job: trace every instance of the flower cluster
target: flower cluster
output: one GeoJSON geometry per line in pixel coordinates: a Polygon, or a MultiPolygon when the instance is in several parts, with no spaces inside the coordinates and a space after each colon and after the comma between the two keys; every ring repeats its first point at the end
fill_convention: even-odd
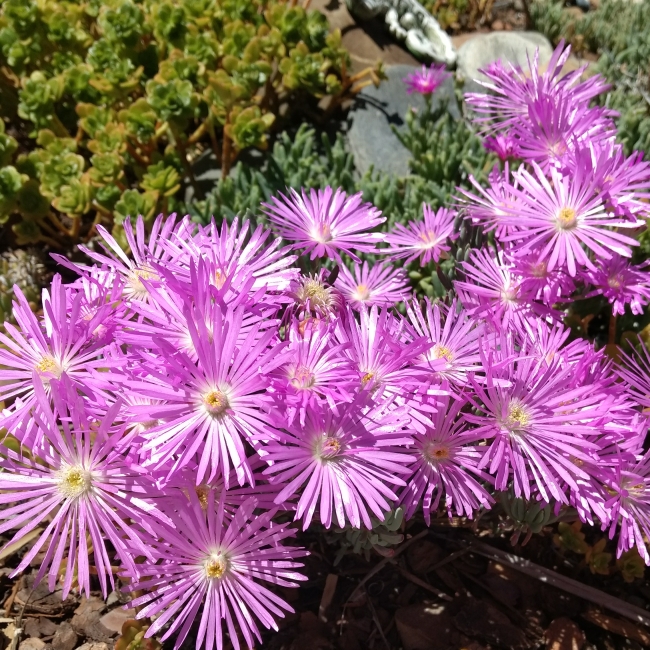
{"type": "Polygon", "coordinates": [[[471,518],[498,503],[500,491],[556,509],[573,508],[582,520],[619,534],[618,554],[635,546],[650,565],[643,535],[650,536],[650,454],[643,451],[649,421],[650,355],[630,356],[618,367],[585,339],[573,339],[561,320],[563,303],[583,284],[612,302],[614,313],[642,310],[650,296],[645,269],[628,264],[634,238],[619,231],[638,228],[647,216],[648,166],[638,157],[626,159],[616,144],[609,114],[582,106],[603,87],[597,77],[583,83],[575,73],[558,76],[566,53],[559,50],[546,73],[526,75],[494,65],[488,72],[492,94],[470,96],[488,133],[515,138],[519,169],[494,169],[490,187],[464,193],[456,207],[424,210],[423,219],[382,234],[380,210],[340,190],[289,191],[261,207],[283,240],[248,222],[194,224],[189,218],[159,217],[147,237],[142,219],[124,221],[127,250],[99,225],[103,251],[84,249],[93,265],[58,260],[80,275],[66,286],[57,275],[43,297],[43,316],[35,316],[18,288],[13,319],[0,336],[0,423],[13,441],[2,454],[0,534],[13,529],[10,545],[40,526],[41,531],[15,572],[42,558],[37,578],[90,593],[90,549],[100,586],[106,594],[116,563],[137,593],[138,616],[155,619],[147,632],[182,643],[197,620],[197,646],[224,648],[226,634],[235,648],[249,647],[290,608],[273,586],[293,587],[305,578],[297,560],[307,552],[285,540],[296,532],[290,524],[367,528],[401,505],[408,519],[421,512],[425,521],[445,513],[471,518]],[[392,262],[436,267],[454,261],[458,277],[443,301],[410,296],[406,274],[392,262]],[[494,233],[492,246],[456,253],[461,216],[494,233]],[[557,128],[544,150],[541,123],[557,128]]]}

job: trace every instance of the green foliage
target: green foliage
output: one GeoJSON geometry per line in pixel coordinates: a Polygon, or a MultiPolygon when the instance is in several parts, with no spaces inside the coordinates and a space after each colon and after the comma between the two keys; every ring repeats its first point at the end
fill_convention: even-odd
{"type": "Polygon", "coordinates": [[[400,506],[388,513],[382,522],[375,517],[371,517],[372,529],[346,527],[342,529],[334,526],[330,532],[326,532],[326,538],[329,543],[340,545],[334,563],[336,567],[347,553],[363,554],[368,561],[372,550],[385,557],[390,557],[393,552],[392,547],[402,542],[404,537],[399,531],[402,526],[404,511],[400,506]]]}
{"type": "Polygon", "coordinates": [[[123,217],[142,211],[147,216],[168,208],[185,183],[192,183],[191,161],[209,146],[226,176],[243,149],[265,149],[280,114],[289,119],[292,111],[306,106],[315,111],[319,99],[329,94],[332,108],[351,96],[363,81],[347,77],[349,61],[338,31],[331,33],[325,15],[279,0],[105,0],[37,0],[7,0],[0,5],[0,59],[2,92],[16,97],[7,102],[11,126],[35,139],[33,146],[21,145],[0,126],[0,220],[9,221],[19,240],[39,242],[66,249],[78,242],[100,221],[119,230],[123,217]],[[29,192],[23,203],[17,199],[18,191],[29,181],[29,192]],[[22,211],[24,205],[32,205],[29,215],[22,211]],[[42,210],[42,198],[48,202],[48,210],[42,210]]]}

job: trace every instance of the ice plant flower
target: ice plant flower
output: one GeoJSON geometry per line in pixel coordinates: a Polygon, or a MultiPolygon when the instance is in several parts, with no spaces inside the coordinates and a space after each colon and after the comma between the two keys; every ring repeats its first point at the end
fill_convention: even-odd
{"type": "Polygon", "coordinates": [[[273,196],[270,203],[262,204],[266,215],[282,237],[310,255],[311,260],[322,257],[334,259],[342,264],[340,253],[348,254],[355,262],[361,262],[355,252],[376,252],[376,244],[385,240],[383,233],[369,232],[386,220],[378,209],[369,203],[362,203],[362,193],[349,196],[341,189],[334,191],[330,186],[323,190],[304,190],[299,194],[291,188],[287,197],[280,192],[280,198],[273,196]]]}
{"type": "Polygon", "coordinates": [[[494,152],[498,156],[501,161],[507,161],[511,159],[518,158],[520,153],[518,140],[511,135],[497,134],[492,137],[486,137],[483,143],[486,150],[494,152]]]}
{"type": "Polygon", "coordinates": [[[39,430],[31,426],[21,427],[30,417],[31,410],[36,406],[34,387],[36,375],[44,384],[48,393],[50,379],[59,379],[65,372],[70,379],[89,393],[94,391],[98,400],[101,383],[91,372],[110,363],[100,354],[104,348],[103,340],[94,336],[97,324],[91,319],[83,320],[81,310],[84,298],[80,291],[72,298],[61,281],[61,275],[54,276],[50,290],[43,293],[43,316],[40,320],[33,312],[25,297],[18,287],[14,287],[15,298],[13,311],[17,326],[10,323],[4,325],[6,333],[0,333],[0,401],[13,400],[13,404],[0,415],[0,426],[12,430],[19,427],[25,445],[38,440],[39,430]]]}
{"type": "Polygon", "coordinates": [[[632,354],[627,354],[623,352],[620,366],[616,370],[617,374],[627,383],[628,390],[633,399],[635,400],[646,409],[650,409],[650,353],[643,340],[639,339],[639,344],[632,354]]]}
{"type": "Polygon", "coordinates": [[[271,466],[265,471],[272,483],[279,482],[283,487],[275,501],[279,504],[299,493],[295,518],[302,521],[304,530],[308,527],[317,511],[322,525],[329,529],[333,522],[342,528],[348,523],[354,527],[372,528],[370,514],[383,521],[392,501],[398,499],[391,486],[404,486],[405,482],[400,476],[408,476],[410,471],[406,466],[412,459],[400,445],[409,443],[410,437],[402,431],[406,420],[404,414],[393,411],[389,414],[382,413],[379,421],[374,421],[371,414],[361,412],[359,400],[349,405],[339,404],[335,412],[329,406],[316,403],[308,410],[304,426],[290,425],[285,427],[280,439],[265,446],[263,458],[271,466]]]}
{"type": "Polygon", "coordinates": [[[244,315],[244,308],[215,310],[212,325],[209,332],[202,313],[186,308],[185,313],[197,360],[178,350],[163,338],[156,341],[165,365],[161,368],[161,357],[143,357],[142,370],[147,371],[147,376],[121,379],[129,389],[143,396],[163,400],[161,404],[131,405],[132,419],[143,421],[159,420],[160,424],[142,433],[142,454],[149,457],[146,464],[154,470],[169,466],[172,473],[191,463],[197,453],[199,458],[196,480],[197,485],[223,475],[228,480],[231,467],[235,468],[240,485],[252,481],[252,474],[247,462],[244,441],[251,442],[274,435],[269,416],[263,408],[272,400],[264,393],[269,381],[264,377],[283,361],[278,354],[282,346],[269,346],[276,333],[272,330],[260,331],[259,325],[253,327],[244,341],[238,345],[237,337],[244,315]]]}
{"type": "Polygon", "coordinates": [[[585,274],[588,280],[595,288],[584,297],[588,298],[602,294],[612,306],[612,313],[616,315],[625,315],[625,305],[629,303],[632,314],[641,315],[650,301],[650,273],[646,269],[650,263],[647,261],[640,265],[633,265],[625,258],[615,255],[610,259],[599,260],[596,270],[585,274]]]}
{"type": "Polygon", "coordinates": [[[638,245],[637,241],[612,229],[638,227],[641,223],[622,219],[606,212],[601,196],[596,193],[593,179],[587,176],[583,170],[577,168],[571,177],[564,176],[554,168],[549,169],[550,183],[540,167],[533,162],[533,174],[522,168],[516,174],[521,189],[513,191],[522,201],[511,211],[507,222],[514,228],[503,240],[520,242],[519,255],[534,249],[540,249],[539,261],[548,260],[548,272],[558,267],[565,269],[573,278],[580,267],[595,271],[595,266],[584,251],[583,246],[602,258],[611,259],[613,253],[626,257],[632,256],[630,246],[638,245]]]}
{"type": "Polygon", "coordinates": [[[432,63],[428,68],[424,65],[419,69],[407,75],[403,80],[406,85],[406,90],[408,94],[417,93],[430,96],[443,84],[445,80],[451,77],[451,73],[447,72],[444,64],[438,64],[432,63]]]}
{"type": "Polygon", "coordinates": [[[454,231],[454,222],[457,214],[452,210],[442,207],[435,212],[427,205],[423,203],[423,221],[410,221],[406,227],[401,224],[397,223],[394,228],[385,238],[390,247],[381,251],[389,256],[391,260],[405,259],[404,265],[419,257],[421,266],[425,266],[432,260],[437,263],[441,257],[450,251],[449,241],[455,240],[459,236],[454,231]]]}
{"type": "Polygon", "coordinates": [[[578,491],[577,479],[588,479],[590,475],[579,466],[592,463],[599,446],[593,440],[600,432],[601,421],[607,413],[610,400],[603,394],[588,384],[580,385],[575,382],[575,369],[555,359],[548,363],[525,356],[508,359],[509,352],[505,350],[506,360],[499,361],[496,354],[489,353],[482,364],[486,367],[486,379],[479,382],[470,376],[473,394],[468,394],[468,399],[478,411],[477,415],[465,413],[463,417],[469,422],[477,426],[473,433],[487,439],[489,443],[477,465],[494,477],[496,490],[505,490],[512,479],[515,496],[529,499],[535,489],[545,503],[550,503],[552,499],[566,504],[565,484],[578,491]]]}
{"type": "Polygon", "coordinates": [[[423,305],[414,300],[407,304],[407,316],[416,336],[425,337],[429,344],[428,349],[417,359],[416,363],[426,369],[440,382],[444,380],[462,388],[467,382],[468,373],[480,373],[482,368],[479,352],[479,341],[484,329],[481,321],[469,317],[467,312],[461,309],[455,300],[448,308],[438,303],[432,303],[426,298],[423,305]]]}
{"type": "Polygon", "coordinates": [[[338,289],[350,306],[358,310],[365,306],[370,306],[374,305],[388,307],[405,300],[410,293],[408,281],[403,271],[388,264],[383,265],[376,263],[369,268],[368,262],[364,262],[363,265],[355,264],[352,272],[345,266],[341,266],[339,276],[333,285],[338,289]]]}
{"type": "Polygon", "coordinates": [[[155,522],[156,509],[145,500],[147,482],[142,477],[142,470],[126,460],[119,450],[123,441],[123,427],[112,427],[121,404],[112,406],[99,423],[93,424],[84,409],[83,403],[74,386],[66,377],[60,381],[53,380],[50,385],[53,408],[40,380],[36,377],[34,385],[39,408],[36,419],[41,435],[29,454],[4,449],[0,477],[0,504],[8,506],[0,510],[0,533],[18,529],[8,542],[9,546],[20,540],[40,525],[43,529],[37,536],[34,544],[22,558],[12,575],[24,571],[40,551],[45,550],[45,556],[36,575],[37,583],[47,574],[49,591],[55,590],[59,577],[63,572],[63,599],[67,597],[75,577],[82,592],[90,597],[90,572],[88,538],[92,545],[96,572],[103,595],[107,595],[108,585],[115,587],[107,543],[111,543],[124,565],[132,565],[135,555],[149,555],[138,530],[128,522],[155,522]],[[61,565],[67,554],[65,569],[61,565]]]}
{"type": "Polygon", "coordinates": [[[465,400],[451,400],[447,397],[441,397],[437,411],[428,422],[423,433],[414,434],[416,460],[413,466],[414,473],[400,497],[400,503],[404,505],[407,520],[414,514],[421,502],[425,521],[430,526],[431,513],[436,511],[443,496],[445,506],[451,517],[453,511],[459,516],[471,517],[480,506],[488,508],[495,501],[477,479],[490,482],[490,477],[476,467],[482,456],[477,444],[481,439],[457,417],[464,404],[465,400]]]}
{"type": "Polygon", "coordinates": [[[129,572],[133,582],[132,588],[147,592],[132,601],[131,605],[139,608],[136,618],[152,617],[154,621],[144,635],[149,638],[164,631],[160,637],[163,642],[175,635],[174,650],[181,646],[196,619],[200,620],[196,641],[196,649],[219,650],[230,646],[225,637],[226,632],[235,650],[253,647],[262,641],[258,625],[277,630],[276,618],[294,610],[283,599],[257,581],[265,581],[284,587],[297,587],[306,577],[296,571],[302,564],[294,560],[307,554],[302,548],[282,546],[281,541],[294,535],[295,530],[272,524],[274,510],[255,516],[256,501],[253,497],[245,501],[231,520],[225,518],[223,501],[215,502],[214,493],[208,492],[207,507],[203,508],[197,495],[190,495],[190,502],[181,502],[176,510],[168,512],[173,525],[158,525],[147,543],[156,561],[137,565],[137,571],[129,572]],[[245,644],[240,641],[239,632],[245,644]]]}

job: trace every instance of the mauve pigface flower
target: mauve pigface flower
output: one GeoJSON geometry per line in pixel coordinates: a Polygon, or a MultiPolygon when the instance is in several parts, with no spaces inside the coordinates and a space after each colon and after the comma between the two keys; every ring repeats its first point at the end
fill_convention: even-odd
{"type": "Polygon", "coordinates": [[[650,264],[648,260],[640,265],[633,265],[625,258],[615,255],[610,259],[599,260],[595,271],[588,272],[585,277],[595,288],[584,297],[602,295],[611,303],[613,315],[625,315],[625,305],[629,303],[632,314],[641,315],[650,301],[650,273],[646,269],[650,264]]]}
{"type": "Polygon", "coordinates": [[[4,450],[0,480],[0,503],[9,506],[0,510],[0,532],[19,529],[9,540],[8,546],[20,540],[40,525],[43,529],[11,575],[23,572],[42,549],[46,553],[37,574],[37,582],[47,574],[49,590],[53,591],[63,572],[63,599],[67,596],[76,579],[81,590],[90,598],[90,568],[88,539],[92,545],[94,564],[102,592],[106,598],[109,585],[115,587],[106,541],[110,542],[124,564],[131,565],[134,555],[149,555],[140,538],[139,524],[155,521],[156,509],[145,500],[148,481],[142,478],[143,471],[126,460],[120,452],[124,428],[111,426],[121,405],[115,404],[99,422],[89,419],[81,399],[72,383],[64,376],[61,381],[52,381],[51,392],[54,409],[39,380],[35,379],[35,390],[39,408],[35,423],[40,428],[39,443],[33,446],[30,454],[4,450]],[[68,559],[63,569],[64,555],[68,559]]]}
{"type": "Polygon", "coordinates": [[[323,526],[329,528],[333,522],[342,528],[348,522],[351,526],[371,528],[371,514],[383,521],[386,513],[397,498],[391,486],[404,486],[406,482],[400,476],[408,476],[410,471],[406,466],[412,459],[401,445],[410,443],[410,438],[403,430],[407,416],[396,412],[376,414],[379,418],[376,422],[370,413],[362,413],[358,399],[356,403],[337,405],[336,412],[327,405],[316,403],[307,411],[305,424],[285,426],[280,438],[265,445],[263,458],[270,466],[265,472],[273,483],[281,483],[283,487],[276,499],[277,504],[298,494],[295,519],[303,521],[303,531],[308,527],[317,512],[323,526]]]}
{"type": "Polygon", "coordinates": [[[459,236],[454,231],[455,211],[442,207],[434,212],[428,205],[423,204],[423,221],[410,221],[406,227],[398,223],[386,237],[386,241],[391,247],[381,250],[392,260],[404,259],[404,265],[420,257],[420,265],[424,266],[432,260],[436,263],[450,251],[449,241],[455,240],[459,236]]]}
{"type": "Polygon", "coordinates": [[[483,454],[477,445],[482,436],[476,436],[458,416],[465,400],[451,400],[447,397],[441,397],[437,406],[438,410],[426,423],[424,432],[414,434],[414,451],[416,460],[412,468],[414,472],[401,496],[401,503],[405,506],[407,519],[413,516],[421,502],[426,524],[430,525],[431,512],[435,513],[443,496],[445,506],[450,516],[454,512],[459,516],[471,517],[481,507],[489,508],[493,499],[479,481],[489,482],[490,476],[476,468],[483,454]]]}
{"type": "Polygon", "coordinates": [[[408,94],[417,93],[425,95],[431,95],[443,84],[445,80],[451,77],[451,73],[447,72],[444,64],[438,64],[432,63],[428,68],[424,65],[419,69],[407,75],[403,80],[406,85],[408,94]]]}
{"type": "Polygon", "coordinates": [[[310,255],[310,259],[325,257],[342,262],[340,253],[347,253],[354,261],[361,262],[355,252],[376,252],[376,244],[384,240],[384,234],[369,232],[386,220],[378,209],[369,203],[362,203],[361,192],[349,197],[341,188],[334,191],[330,186],[323,190],[302,190],[301,194],[290,188],[288,197],[281,193],[279,198],[271,197],[272,203],[262,203],[266,215],[284,239],[294,243],[294,247],[310,255]]]}
{"type": "Polygon", "coordinates": [[[409,283],[402,269],[397,269],[390,265],[376,263],[369,267],[368,262],[364,262],[362,266],[355,263],[353,272],[344,266],[340,266],[340,273],[334,284],[350,306],[358,310],[365,306],[378,306],[389,307],[405,300],[410,292],[409,283]]]}
{"type": "Polygon", "coordinates": [[[149,617],[155,619],[144,635],[149,638],[160,633],[163,642],[175,635],[174,650],[181,646],[195,620],[199,620],[196,649],[219,650],[230,646],[225,637],[226,632],[234,649],[250,648],[262,642],[258,625],[278,631],[276,619],[293,610],[281,597],[258,582],[263,581],[283,587],[294,587],[307,578],[296,571],[303,565],[295,560],[307,554],[302,548],[282,546],[282,540],[294,535],[295,531],[272,523],[273,511],[255,516],[256,501],[253,497],[244,502],[232,519],[225,518],[223,501],[215,502],[214,493],[209,492],[207,507],[203,509],[197,495],[190,495],[189,505],[186,500],[176,510],[168,513],[173,525],[158,525],[147,543],[155,561],[138,564],[134,571],[129,571],[133,589],[147,592],[132,601],[131,605],[139,608],[137,618],[149,617]],[[239,634],[243,637],[243,646],[239,634]]]}
{"type": "Polygon", "coordinates": [[[534,174],[522,168],[516,174],[520,187],[515,193],[522,201],[510,211],[509,223],[513,228],[503,241],[520,241],[519,254],[524,254],[532,249],[540,250],[538,261],[547,260],[549,272],[558,267],[566,270],[573,278],[580,267],[595,270],[595,266],[584,251],[585,247],[601,258],[611,259],[613,253],[626,257],[632,256],[630,246],[638,245],[637,241],[611,228],[636,228],[640,223],[623,220],[607,213],[600,196],[596,194],[593,180],[578,168],[571,177],[563,176],[554,168],[550,168],[550,183],[539,166],[533,164],[534,174]]]}
{"type": "Polygon", "coordinates": [[[159,420],[160,424],[140,434],[145,441],[141,451],[148,457],[147,465],[155,469],[171,466],[169,471],[173,472],[189,464],[198,455],[197,484],[221,475],[228,478],[232,466],[236,471],[239,483],[251,482],[252,475],[246,459],[244,440],[254,444],[257,439],[274,435],[266,408],[272,400],[265,392],[268,382],[266,375],[283,361],[278,355],[281,345],[269,346],[276,336],[273,330],[260,331],[259,325],[253,327],[244,341],[239,344],[237,337],[244,315],[244,308],[215,310],[212,326],[209,333],[202,313],[187,309],[185,313],[197,360],[180,351],[162,338],[157,341],[161,357],[143,358],[142,369],[149,373],[144,377],[124,380],[129,389],[147,397],[162,400],[161,404],[131,405],[133,420],[146,421],[159,420]]]}

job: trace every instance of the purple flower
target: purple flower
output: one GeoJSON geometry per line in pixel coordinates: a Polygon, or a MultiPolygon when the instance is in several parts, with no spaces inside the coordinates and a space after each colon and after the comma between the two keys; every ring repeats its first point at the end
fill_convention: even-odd
{"type": "Polygon", "coordinates": [[[396,269],[390,265],[376,263],[369,267],[368,262],[364,262],[362,266],[355,263],[354,268],[354,274],[345,266],[340,266],[340,273],[334,285],[342,294],[350,306],[358,310],[365,306],[376,306],[390,307],[397,303],[404,301],[409,293],[409,283],[402,269],[396,269]]]}
{"type": "Polygon", "coordinates": [[[513,349],[503,348],[498,355],[489,351],[484,360],[486,380],[469,379],[475,394],[467,397],[480,414],[465,413],[464,418],[478,427],[474,433],[488,439],[489,443],[477,468],[486,470],[494,477],[496,490],[505,490],[512,479],[515,496],[530,499],[535,488],[543,501],[548,503],[553,499],[562,503],[568,502],[563,486],[568,485],[575,491],[579,490],[576,479],[588,479],[590,475],[581,467],[597,458],[598,444],[593,440],[600,432],[601,421],[607,416],[609,404],[612,400],[588,384],[578,384],[575,380],[577,372],[558,358],[549,363],[541,362],[526,356],[517,356],[513,349]]]}
{"type": "Polygon", "coordinates": [[[155,508],[144,500],[149,482],[142,479],[142,470],[126,461],[120,451],[123,441],[124,428],[113,426],[120,404],[116,402],[99,422],[90,419],[74,386],[64,374],[60,382],[52,381],[50,388],[54,404],[52,409],[42,383],[36,377],[34,387],[39,410],[35,420],[40,432],[39,443],[33,446],[30,453],[18,454],[5,449],[0,478],[0,503],[9,506],[0,510],[0,534],[12,529],[19,529],[9,540],[8,545],[17,542],[40,525],[44,528],[29,551],[23,556],[12,576],[25,570],[41,550],[45,548],[45,555],[36,577],[39,582],[47,573],[50,592],[55,589],[59,576],[63,572],[63,599],[67,596],[76,577],[81,590],[90,598],[90,571],[88,538],[92,544],[94,564],[103,594],[107,596],[107,583],[115,587],[106,541],[110,542],[124,564],[131,566],[136,555],[149,555],[139,533],[128,521],[151,524],[157,514],[155,508]],[[67,550],[67,561],[63,570],[62,565],[67,550]]]}
{"type": "Polygon", "coordinates": [[[181,501],[177,510],[169,513],[174,526],[159,524],[147,544],[156,561],[137,565],[136,571],[129,571],[133,589],[147,591],[132,601],[132,605],[139,608],[137,618],[153,617],[154,621],[145,634],[149,638],[159,633],[169,624],[161,637],[162,642],[177,634],[173,649],[179,649],[195,620],[200,620],[195,648],[223,650],[227,645],[223,638],[226,631],[234,648],[251,647],[262,641],[257,621],[267,628],[278,629],[275,618],[284,616],[284,611],[293,612],[292,608],[276,594],[257,582],[264,581],[284,587],[297,587],[296,582],[307,579],[295,570],[303,565],[294,560],[307,554],[302,548],[282,546],[281,542],[296,531],[272,524],[273,511],[255,516],[256,499],[249,499],[240,507],[232,521],[225,520],[223,501],[215,503],[214,494],[209,492],[207,508],[203,509],[198,498],[192,495],[190,504],[181,501]],[[244,646],[240,643],[238,631],[243,636],[244,646]]]}
{"type": "Polygon", "coordinates": [[[631,397],[646,409],[650,409],[650,352],[642,339],[639,339],[639,344],[632,354],[623,353],[620,366],[616,370],[617,374],[626,382],[631,397]]]}
{"type": "Polygon", "coordinates": [[[540,167],[533,163],[534,175],[522,168],[516,173],[521,189],[514,191],[522,201],[513,209],[508,220],[513,229],[503,240],[521,242],[519,253],[523,254],[533,249],[542,248],[538,261],[548,260],[548,272],[558,267],[565,268],[572,277],[576,275],[579,266],[594,270],[594,266],[583,249],[584,245],[595,254],[610,260],[613,252],[626,257],[631,257],[630,246],[638,245],[637,241],[610,228],[632,228],[641,224],[619,219],[606,212],[600,196],[595,193],[594,181],[578,168],[572,177],[563,176],[554,168],[550,168],[551,184],[546,178],[540,167]]]}
{"type": "Polygon", "coordinates": [[[259,438],[266,439],[275,435],[266,409],[272,398],[264,393],[269,381],[265,376],[282,362],[279,345],[269,346],[275,335],[273,329],[261,332],[259,325],[253,327],[244,341],[238,345],[237,335],[244,317],[244,308],[216,310],[209,331],[203,314],[196,309],[186,308],[185,314],[197,361],[163,339],[155,340],[159,348],[158,354],[143,356],[141,368],[149,374],[145,377],[124,380],[129,389],[147,397],[162,400],[162,404],[145,404],[131,407],[133,419],[143,421],[160,420],[160,424],[142,433],[145,442],[141,450],[151,456],[147,464],[154,469],[160,469],[173,459],[170,472],[174,472],[187,465],[198,455],[197,484],[222,476],[229,477],[231,466],[236,470],[240,485],[252,479],[244,447],[244,440],[254,444],[259,438]]]}
{"type": "Polygon", "coordinates": [[[407,93],[411,94],[415,92],[425,95],[431,95],[443,84],[445,80],[451,77],[451,73],[447,72],[444,64],[438,64],[432,63],[428,69],[424,64],[421,69],[408,74],[403,80],[407,87],[407,93]]]}
{"type": "Polygon", "coordinates": [[[263,459],[271,466],[264,473],[272,475],[271,482],[281,483],[283,487],[276,499],[276,503],[281,503],[299,493],[295,519],[303,521],[303,531],[310,525],[318,507],[320,522],[328,529],[334,520],[341,529],[347,523],[356,528],[371,528],[370,512],[382,522],[397,496],[389,486],[404,486],[406,482],[398,475],[407,476],[411,473],[406,466],[412,459],[400,445],[410,444],[410,437],[403,430],[406,419],[404,415],[395,411],[389,413],[362,413],[359,400],[349,405],[339,404],[334,412],[329,406],[314,402],[307,412],[304,426],[293,424],[286,427],[279,440],[270,442],[264,449],[263,459]]]}
{"type": "Polygon", "coordinates": [[[294,243],[294,247],[309,253],[312,260],[318,257],[327,257],[342,263],[340,252],[347,253],[355,262],[360,262],[355,252],[376,252],[376,244],[385,240],[383,234],[368,232],[386,220],[378,209],[369,203],[362,203],[362,193],[349,196],[340,188],[334,192],[330,186],[323,190],[303,190],[300,195],[293,189],[289,189],[289,196],[280,193],[280,199],[274,196],[271,203],[262,203],[265,213],[283,238],[294,243]]]}
{"type": "Polygon", "coordinates": [[[436,263],[450,251],[450,247],[447,242],[457,238],[458,234],[454,232],[454,222],[457,214],[452,210],[442,207],[435,212],[427,205],[423,203],[423,221],[410,221],[406,227],[399,223],[395,225],[393,230],[386,236],[386,241],[391,247],[380,251],[387,254],[391,260],[405,259],[405,265],[420,256],[420,266],[424,266],[432,260],[436,263]]]}
{"type": "Polygon", "coordinates": [[[498,156],[501,161],[508,161],[508,160],[520,157],[519,144],[518,140],[511,135],[505,135],[499,133],[492,137],[486,137],[483,142],[485,149],[493,152],[498,156]]]}
{"type": "Polygon", "coordinates": [[[426,337],[414,337],[414,341],[407,341],[404,320],[394,316],[387,310],[381,310],[377,307],[361,310],[358,321],[351,312],[348,317],[339,321],[336,330],[337,339],[345,345],[344,354],[349,357],[357,388],[369,389],[376,403],[394,397],[400,405],[409,401],[409,396],[414,395],[421,388],[425,389],[427,382],[427,372],[413,366],[415,359],[429,347],[426,337]]]}
{"type": "Polygon", "coordinates": [[[466,385],[468,373],[480,372],[482,368],[479,353],[479,340],[483,330],[481,322],[468,317],[467,311],[460,310],[455,300],[448,308],[437,302],[432,304],[426,297],[423,305],[413,300],[407,306],[407,315],[416,335],[426,337],[430,345],[429,349],[420,356],[418,363],[429,370],[439,381],[446,380],[460,387],[466,385]]]}
{"type": "Polygon", "coordinates": [[[345,300],[339,291],[332,286],[328,280],[329,272],[322,268],[318,273],[301,276],[291,283],[289,295],[294,301],[294,310],[288,310],[288,313],[296,312],[299,317],[307,319],[311,316],[317,319],[329,320],[335,318],[344,306],[345,300]]]}
{"type": "Polygon", "coordinates": [[[617,548],[617,557],[636,546],[640,556],[644,559],[645,563],[650,566],[650,555],[647,549],[645,540],[650,537],[650,452],[646,452],[641,459],[635,462],[627,463],[620,462],[616,470],[615,476],[606,482],[606,489],[610,498],[606,501],[605,506],[610,518],[609,531],[610,540],[614,535],[616,530],[620,526],[617,548]]]}
{"type": "Polygon", "coordinates": [[[595,288],[584,297],[588,298],[597,295],[603,295],[612,306],[612,312],[616,315],[625,315],[625,305],[629,304],[633,314],[641,315],[650,301],[650,273],[645,270],[650,263],[647,261],[637,266],[631,265],[629,261],[619,256],[614,256],[610,259],[599,260],[595,271],[588,272],[585,277],[595,288]]]}
{"type": "Polygon", "coordinates": [[[505,262],[502,254],[494,258],[486,249],[472,249],[468,260],[461,265],[467,281],[455,281],[454,285],[461,301],[471,317],[484,318],[498,329],[521,326],[523,321],[532,316],[547,315],[551,313],[550,309],[533,300],[534,295],[528,286],[523,283],[522,278],[515,274],[511,266],[505,262]]]}
{"type": "MultiPolygon", "coordinates": [[[[19,427],[32,417],[30,413],[36,402],[34,391],[34,376],[40,378],[49,393],[49,380],[58,379],[65,373],[75,384],[89,393],[95,392],[98,400],[101,382],[91,374],[93,370],[112,364],[100,355],[104,348],[102,338],[95,336],[97,321],[82,318],[81,310],[84,298],[81,292],[72,291],[72,296],[68,295],[58,273],[53,280],[50,290],[43,293],[43,317],[41,321],[35,316],[28,302],[18,287],[14,287],[15,302],[12,309],[18,327],[6,322],[4,327],[7,334],[0,333],[0,401],[13,400],[13,404],[1,414],[0,425],[8,429],[19,427]]],[[[27,425],[21,434],[26,445],[37,440],[39,429],[27,425]]]]}
{"type": "Polygon", "coordinates": [[[417,459],[413,466],[414,472],[401,496],[401,502],[405,507],[407,519],[414,515],[421,501],[425,522],[430,525],[431,512],[436,512],[442,496],[450,517],[454,511],[459,516],[472,517],[474,512],[481,507],[490,508],[494,500],[476,478],[489,481],[490,477],[476,467],[482,456],[481,449],[475,444],[481,439],[458,416],[465,402],[442,397],[439,402],[437,411],[428,422],[423,432],[414,436],[415,450],[417,459]]]}

